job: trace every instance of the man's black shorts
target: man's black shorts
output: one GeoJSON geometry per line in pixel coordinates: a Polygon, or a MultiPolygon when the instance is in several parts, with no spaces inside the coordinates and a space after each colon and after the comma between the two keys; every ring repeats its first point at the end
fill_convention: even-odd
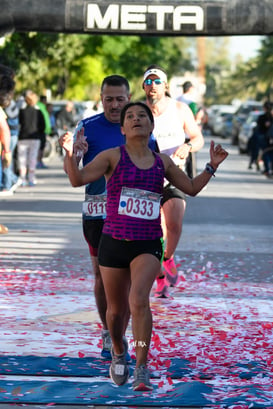
{"type": "Polygon", "coordinates": [[[88,243],[91,254],[95,256],[97,255],[97,251],[98,249],[104,223],[104,219],[82,219],[83,232],[85,239],[88,243]]]}
{"type": "Polygon", "coordinates": [[[186,201],[186,195],[180,190],[176,188],[170,184],[168,184],[168,185],[164,187],[161,202],[161,206],[169,200],[173,198],[179,198],[185,201],[186,201]]]}

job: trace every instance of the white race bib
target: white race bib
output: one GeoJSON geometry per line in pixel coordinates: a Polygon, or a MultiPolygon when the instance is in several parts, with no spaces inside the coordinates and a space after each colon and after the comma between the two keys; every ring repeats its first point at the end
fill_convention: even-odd
{"type": "Polygon", "coordinates": [[[161,195],[159,194],[144,190],[131,188],[123,187],[121,192],[118,211],[119,214],[144,219],[148,219],[152,220],[159,217],[160,209],[160,203],[161,195]]]}
{"type": "Polygon", "coordinates": [[[88,199],[83,202],[83,213],[87,216],[97,217],[100,216],[106,217],[106,208],[107,196],[106,194],[102,194],[100,195],[87,195],[86,199],[88,199]]]}

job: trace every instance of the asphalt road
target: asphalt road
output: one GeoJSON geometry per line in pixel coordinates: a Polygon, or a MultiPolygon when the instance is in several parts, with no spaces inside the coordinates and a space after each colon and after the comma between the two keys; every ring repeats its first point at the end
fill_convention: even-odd
{"type": "MultiPolygon", "coordinates": [[[[215,142],[221,142],[229,152],[229,156],[219,169],[206,188],[196,198],[188,198],[182,236],[176,253],[180,256],[190,253],[210,259],[221,259],[225,265],[230,265],[240,258],[245,267],[236,273],[236,279],[255,282],[265,279],[259,274],[272,258],[273,228],[273,179],[267,178],[260,173],[247,169],[248,156],[238,154],[238,149],[227,141],[215,138],[215,142]]],[[[63,171],[61,158],[55,157],[48,162],[49,169],[37,170],[38,185],[33,188],[19,188],[13,196],[0,199],[0,222],[9,227],[9,234],[0,236],[0,258],[7,263],[17,258],[19,263],[39,259],[39,263],[64,251],[88,255],[87,246],[82,237],[81,220],[81,205],[84,189],[71,187],[63,171]],[[22,232],[28,232],[22,241],[22,232]]],[[[206,137],[205,147],[197,155],[198,171],[202,170],[209,157],[209,144],[210,138],[206,137]]],[[[11,409],[18,405],[0,404],[0,409],[11,409]]],[[[19,405],[28,408],[45,408],[45,405],[19,405]]],[[[67,406],[61,405],[58,409],[70,408],[75,409],[75,405],[67,406]]],[[[266,279],[272,283],[273,274],[266,279]]],[[[95,406],[85,406],[91,408],[95,406]]]]}
{"type": "MultiPolygon", "coordinates": [[[[183,233],[178,251],[210,251],[241,252],[272,253],[273,197],[273,179],[267,178],[256,171],[247,169],[248,159],[247,155],[239,155],[237,147],[231,145],[224,140],[215,138],[215,142],[221,142],[229,152],[229,156],[216,173],[216,177],[211,179],[207,187],[195,198],[188,197],[183,233]]],[[[0,197],[0,222],[9,227],[9,235],[0,237],[0,246],[7,248],[16,244],[18,252],[29,252],[29,247],[15,239],[18,231],[26,229],[32,234],[33,229],[34,252],[35,250],[35,233],[39,237],[55,236],[58,245],[70,248],[86,246],[82,238],[81,221],[81,205],[84,189],[71,187],[62,169],[62,160],[57,157],[48,162],[49,168],[44,170],[37,170],[38,185],[33,188],[19,188],[12,197],[0,197]]],[[[207,137],[205,147],[197,155],[198,172],[202,170],[209,157],[208,151],[210,138],[207,137]]],[[[45,240],[41,244],[37,244],[39,251],[50,252],[50,245],[45,240]]]]}

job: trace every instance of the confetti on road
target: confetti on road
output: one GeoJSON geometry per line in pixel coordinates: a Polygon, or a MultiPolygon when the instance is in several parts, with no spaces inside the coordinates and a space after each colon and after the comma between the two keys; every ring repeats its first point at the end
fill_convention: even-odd
{"type": "MultiPolygon", "coordinates": [[[[170,397],[173,404],[183,395],[181,385],[188,384],[209,387],[199,395],[218,409],[229,403],[232,409],[243,409],[251,406],[273,408],[273,358],[272,354],[273,332],[273,298],[272,257],[268,256],[260,267],[247,253],[248,263],[242,255],[231,260],[220,256],[212,258],[209,254],[200,254],[198,258],[194,255],[185,255],[177,260],[180,278],[178,286],[170,289],[172,296],[168,299],[158,299],[151,296],[151,306],[154,317],[154,323],[149,363],[155,388],[152,396],[170,405],[170,397]]],[[[15,366],[20,366],[18,373],[27,375],[31,366],[29,357],[54,358],[56,374],[73,377],[86,376],[81,374],[81,361],[83,374],[88,359],[92,359],[92,369],[97,377],[101,376],[105,384],[113,388],[107,374],[108,366],[100,360],[101,340],[101,326],[96,309],[93,291],[94,282],[88,257],[63,251],[55,258],[44,259],[39,262],[27,258],[21,263],[14,261],[11,253],[2,254],[0,265],[0,357],[14,357],[7,366],[0,363],[2,369],[1,382],[14,374],[15,366]],[[16,360],[16,356],[27,360],[16,360]]],[[[7,393],[19,402],[23,400],[26,393],[24,386],[14,383],[14,388],[7,393]]],[[[130,324],[127,332],[130,354],[135,358],[130,324]]],[[[99,393],[103,403],[112,398],[112,392],[107,395],[105,385],[99,393]]],[[[116,397],[115,404],[119,398],[127,400],[133,390],[128,387],[124,394],[116,397]]],[[[37,375],[50,373],[51,369],[37,367],[37,375]]],[[[7,392],[6,386],[1,385],[0,393],[3,397],[7,392]]],[[[90,397],[90,393],[82,391],[81,399],[90,397]]],[[[52,397],[48,405],[61,401],[52,397]]]]}

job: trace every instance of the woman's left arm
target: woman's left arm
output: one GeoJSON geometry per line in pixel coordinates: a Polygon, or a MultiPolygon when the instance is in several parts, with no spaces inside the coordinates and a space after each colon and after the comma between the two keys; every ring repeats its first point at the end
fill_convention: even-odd
{"type": "Polygon", "coordinates": [[[162,158],[165,164],[166,173],[166,177],[172,184],[185,193],[191,196],[197,195],[207,184],[216,171],[219,165],[225,160],[229,153],[223,149],[221,145],[215,146],[214,142],[211,140],[210,149],[210,160],[207,164],[203,172],[202,172],[193,179],[189,178],[185,173],[176,166],[172,160],[164,155],[164,158],[162,158]]]}

